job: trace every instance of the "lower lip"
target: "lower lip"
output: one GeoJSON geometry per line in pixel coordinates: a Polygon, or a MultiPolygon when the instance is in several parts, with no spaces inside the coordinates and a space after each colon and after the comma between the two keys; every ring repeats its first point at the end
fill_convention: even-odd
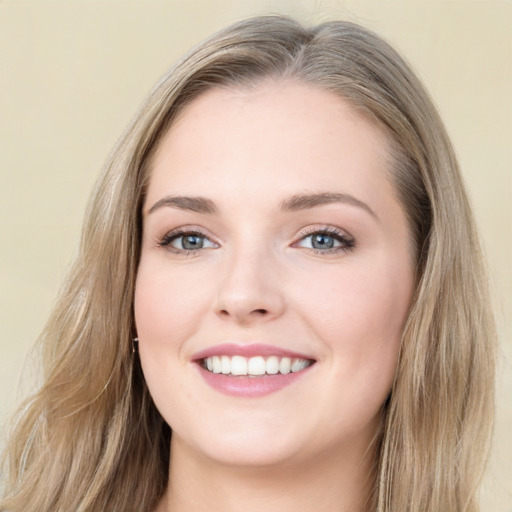
{"type": "Polygon", "coordinates": [[[230,396],[250,398],[262,397],[281,390],[286,387],[296,382],[311,369],[312,365],[298,372],[284,374],[266,375],[254,377],[242,376],[235,376],[212,373],[198,365],[201,375],[208,385],[217,391],[230,396]]]}

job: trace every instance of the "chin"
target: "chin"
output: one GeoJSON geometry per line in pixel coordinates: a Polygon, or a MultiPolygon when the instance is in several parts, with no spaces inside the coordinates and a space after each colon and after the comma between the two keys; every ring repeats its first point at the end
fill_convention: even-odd
{"type": "Polygon", "coordinates": [[[282,426],[260,424],[230,426],[230,428],[216,425],[210,430],[199,435],[190,435],[188,439],[181,439],[179,435],[173,436],[173,445],[170,450],[180,449],[181,442],[188,444],[188,449],[194,451],[198,457],[205,457],[213,463],[241,468],[245,467],[252,468],[284,465],[288,462],[294,460],[302,453],[305,442],[308,436],[304,433],[294,432],[290,427],[286,428],[282,426]]]}
{"type": "Polygon", "coordinates": [[[234,445],[234,443],[218,444],[208,447],[207,451],[203,450],[208,457],[215,463],[231,467],[252,469],[282,466],[295,459],[294,455],[298,450],[294,450],[287,446],[262,446],[263,443],[254,444],[251,446],[246,442],[239,445],[234,445]]]}

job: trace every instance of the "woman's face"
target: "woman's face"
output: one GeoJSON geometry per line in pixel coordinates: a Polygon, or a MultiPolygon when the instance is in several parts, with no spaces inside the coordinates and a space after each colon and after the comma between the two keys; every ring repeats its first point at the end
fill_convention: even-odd
{"type": "Polygon", "coordinates": [[[143,212],[143,242],[135,296],[135,314],[142,368],[155,404],[173,430],[172,450],[181,450],[219,462],[238,465],[257,465],[304,461],[365,451],[378,426],[380,410],[391,388],[397,364],[400,339],[414,287],[413,254],[406,219],[389,179],[387,141],[383,133],[355,112],[338,96],[307,85],[284,81],[266,83],[251,91],[218,89],[208,91],[187,106],[161,142],[152,163],[149,186],[143,212]]]}

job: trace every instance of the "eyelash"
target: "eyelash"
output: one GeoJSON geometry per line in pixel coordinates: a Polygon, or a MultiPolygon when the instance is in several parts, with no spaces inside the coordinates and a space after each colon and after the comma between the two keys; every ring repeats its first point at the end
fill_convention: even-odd
{"type": "Polygon", "coordinates": [[[173,253],[178,254],[182,254],[188,256],[192,255],[200,251],[202,248],[194,250],[185,250],[176,248],[171,246],[172,242],[180,238],[187,236],[195,236],[209,240],[210,240],[206,234],[197,228],[189,229],[179,228],[167,233],[162,239],[158,241],[158,245],[164,248],[173,253]]]}
{"type": "Polygon", "coordinates": [[[340,246],[322,250],[311,248],[306,248],[315,254],[324,256],[334,254],[341,252],[350,252],[356,245],[355,239],[340,229],[332,226],[324,226],[321,228],[314,226],[305,229],[300,233],[301,237],[298,242],[295,242],[292,246],[298,246],[298,244],[308,238],[318,235],[326,235],[332,238],[341,244],[340,246]]]}
{"type": "MultiPolygon", "coordinates": [[[[355,239],[349,236],[343,231],[338,228],[330,226],[325,226],[321,228],[313,227],[304,229],[300,234],[300,239],[292,244],[292,247],[300,247],[299,243],[307,239],[316,235],[325,235],[330,237],[341,244],[340,246],[322,250],[313,248],[302,247],[307,250],[311,251],[315,254],[324,256],[341,252],[348,252],[356,246],[355,239]]],[[[171,246],[172,242],[182,237],[189,236],[195,236],[206,239],[213,243],[204,232],[197,228],[190,229],[178,228],[166,234],[162,239],[157,242],[159,246],[173,253],[189,256],[193,255],[202,250],[203,248],[188,250],[181,249],[171,246]]]]}

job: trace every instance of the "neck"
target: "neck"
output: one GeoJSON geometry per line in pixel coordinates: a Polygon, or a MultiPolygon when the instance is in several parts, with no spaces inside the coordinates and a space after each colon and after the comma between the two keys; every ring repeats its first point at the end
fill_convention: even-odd
{"type": "Polygon", "coordinates": [[[353,447],[346,450],[341,460],[338,451],[335,455],[319,454],[316,460],[308,460],[301,464],[296,461],[261,467],[234,467],[204,458],[173,437],[171,452],[170,478],[167,490],[157,512],[231,512],[243,510],[247,512],[312,512],[367,512],[367,496],[372,484],[372,470],[375,454],[353,447]]]}

